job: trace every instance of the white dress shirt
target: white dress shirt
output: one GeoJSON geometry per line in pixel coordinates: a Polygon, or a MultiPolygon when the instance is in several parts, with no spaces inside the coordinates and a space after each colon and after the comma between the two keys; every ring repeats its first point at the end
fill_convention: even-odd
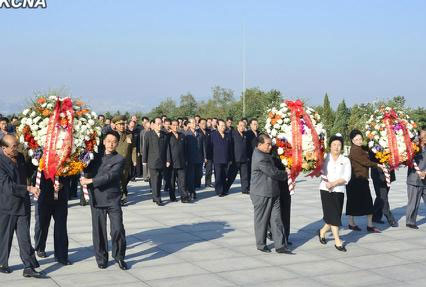
{"type": "MultiPolygon", "coordinates": [[[[343,155],[339,155],[339,156],[335,162],[330,154],[327,155],[324,161],[322,169],[322,173],[326,176],[329,182],[332,182],[336,180],[341,179],[345,180],[345,184],[336,186],[332,190],[332,192],[345,192],[346,188],[346,184],[348,183],[351,178],[351,166],[349,158],[343,155]]],[[[321,179],[320,190],[328,190],[326,186],[326,181],[323,179],[321,179]]]]}

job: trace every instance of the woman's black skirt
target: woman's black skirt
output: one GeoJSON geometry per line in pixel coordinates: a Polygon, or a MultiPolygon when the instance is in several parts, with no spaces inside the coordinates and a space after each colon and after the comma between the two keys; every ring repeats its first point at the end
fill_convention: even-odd
{"type": "Polygon", "coordinates": [[[338,192],[329,192],[324,190],[320,190],[323,212],[323,218],[326,223],[335,226],[341,226],[341,220],[342,212],[344,201],[344,193],[338,192]]]}
{"type": "Polygon", "coordinates": [[[361,216],[366,215],[373,214],[373,201],[371,195],[368,179],[358,178],[352,178],[349,182],[347,186],[347,194],[346,215],[357,216],[361,216]]]}

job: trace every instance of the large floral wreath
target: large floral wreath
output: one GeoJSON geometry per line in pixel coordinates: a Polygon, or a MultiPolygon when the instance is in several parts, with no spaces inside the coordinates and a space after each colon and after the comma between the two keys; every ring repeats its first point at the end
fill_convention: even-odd
{"type": "Polygon", "coordinates": [[[376,158],[380,163],[386,165],[384,170],[388,184],[390,185],[389,171],[393,170],[404,164],[411,167],[414,165],[413,159],[415,154],[420,150],[414,139],[417,133],[416,130],[417,126],[415,122],[411,120],[409,116],[402,111],[394,109],[390,107],[381,107],[371,115],[365,126],[366,134],[368,141],[368,145],[370,149],[374,154],[376,158]]]}
{"type": "Polygon", "coordinates": [[[39,172],[43,171],[46,178],[53,181],[55,177],[62,176],[71,176],[81,173],[93,158],[93,153],[97,151],[97,147],[99,144],[101,132],[101,127],[97,121],[97,115],[89,110],[85,104],[78,100],[73,100],[69,97],[61,98],[55,95],[49,96],[38,96],[30,107],[23,111],[21,122],[18,128],[20,142],[23,143],[28,152],[33,164],[38,167],[39,172]]]}
{"type": "Polygon", "coordinates": [[[313,109],[309,107],[305,107],[302,101],[298,100],[296,101],[285,101],[280,104],[279,108],[273,107],[267,111],[268,115],[265,127],[266,132],[271,136],[273,145],[275,145],[279,156],[283,165],[291,170],[289,177],[289,189],[291,194],[294,194],[295,180],[298,175],[302,171],[310,176],[320,176],[322,165],[324,158],[325,142],[324,144],[326,134],[319,114],[313,109]]]}

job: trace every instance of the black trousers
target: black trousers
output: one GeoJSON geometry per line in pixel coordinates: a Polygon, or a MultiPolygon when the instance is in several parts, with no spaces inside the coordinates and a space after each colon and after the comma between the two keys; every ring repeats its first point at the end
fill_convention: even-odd
{"type": "Polygon", "coordinates": [[[164,185],[164,191],[169,191],[169,193],[171,188],[172,182],[172,168],[170,167],[166,168],[165,168],[163,173],[164,185]]]}
{"type": "MultiPolygon", "coordinates": [[[[286,239],[288,240],[290,233],[290,227],[291,207],[291,196],[287,188],[285,191],[280,193],[281,216],[284,227],[286,239]]],[[[284,183],[287,184],[287,182],[284,183]]]]}
{"type": "Polygon", "coordinates": [[[70,189],[69,194],[70,198],[76,198],[78,197],[77,193],[78,187],[80,176],[81,175],[74,175],[76,176],[72,176],[70,182],[70,189]]]}
{"type": "Polygon", "coordinates": [[[39,267],[39,263],[37,261],[35,256],[35,252],[31,244],[30,231],[30,214],[22,216],[4,214],[0,212],[0,266],[8,266],[8,261],[12,245],[13,238],[13,234],[16,232],[19,248],[20,257],[24,265],[24,268],[35,268],[39,267]]]}
{"type": "Polygon", "coordinates": [[[373,220],[376,221],[380,221],[381,219],[384,214],[388,222],[394,221],[395,220],[391,212],[389,203],[388,198],[389,189],[386,184],[383,184],[379,182],[375,181],[373,181],[376,197],[374,201],[373,210],[374,208],[373,215],[373,220]]]}
{"type": "Polygon", "coordinates": [[[123,222],[123,214],[120,206],[99,208],[91,206],[92,222],[92,236],[96,260],[97,264],[106,264],[108,261],[108,248],[107,225],[107,216],[109,217],[110,225],[110,233],[112,245],[112,257],[117,260],[124,260],[126,249],[126,237],[123,222]]]}
{"type": "Polygon", "coordinates": [[[227,179],[228,165],[229,164],[216,164],[215,162],[214,166],[215,180],[215,191],[217,195],[223,195],[228,193],[230,184],[229,186],[227,179]]]}
{"type": "Polygon", "coordinates": [[[249,162],[235,162],[230,166],[229,171],[228,184],[229,186],[228,189],[233,183],[239,171],[240,174],[241,184],[241,190],[244,194],[249,192],[249,170],[248,172],[249,166],[249,162]]]}
{"type": "Polygon", "coordinates": [[[201,182],[203,175],[203,163],[199,163],[201,164],[195,164],[195,188],[200,188],[201,186],[201,182]]]}
{"type": "Polygon", "coordinates": [[[161,202],[161,192],[163,173],[163,169],[155,169],[149,168],[150,178],[151,187],[152,191],[153,200],[156,202],[161,202]]]}
{"type": "Polygon", "coordinates": [[[35,250],[40,251],[45,251],[47,238],[51,219],[53,216],[54,222],[54,252],[55,256],[58,260],[67,261],[68,259],[68,248],[69,244],[67,230],[67,223],[68,207],[67,202],[61,201],[54,203],[50,203],[38,202],[36,206],[35,243],[35,250]]]}
{"type": "Polygon", "coordinates": [[[170,195],[170,199],[172,200],[176,199],[176,192],[175,194],[176,186],[176,182],[178,186],[178,190],[180,194],[181,200],[184,199],[188,199],[189,196],[187,191],[185,187],[185,169],[183,168],[173,168],[171,174],[171,188],[169,193],[170,195]]]}
{"type": "Polygon", "coordinates": [[[211,185],[212,183],[213,165],[213,164],[212,160],[207,160],[207,162],[205,164],[205,185],[211,185]]]}
{"type": "Polygon", "coordinates": [[[199,187],[200,185],[201,187],[202,169],[202,163],[188,163],[185,171],[186,173],[186,186],[188,193],[193,194],[195,193],[195,189],[198,185],[197,185],[199,180],[199,187]]]}

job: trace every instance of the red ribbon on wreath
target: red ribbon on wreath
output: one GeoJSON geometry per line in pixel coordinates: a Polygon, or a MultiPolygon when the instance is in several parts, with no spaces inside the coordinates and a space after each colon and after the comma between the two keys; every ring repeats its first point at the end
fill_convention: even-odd
{"type": "Polygon", "coordinates": [[[319,176],[321,173],[322,164],[323,160],[323,149],[322,149],[319,137],[309,115],[305,112],[304,108],[304,104],[301,100],[291,101],[287,100],[285,102],[291,113],[292,137],[292,150],[293,148],[292,157],[293,163],[291,169],[291,177],[294,181],[299,174],[302,169],[303,158],[302,135],[302,126],[301,117],[307,126],[311,131],[312,137],[314,144],[317,163],[315,169],[308,176],[319,176]]]}
{"type": "Polygon", "coordinates": [[[44,162],[44,172],[45,178],[55,181],[55,176],[59,168],[69,157],[71,153],[73,136],[72,138],[73,126],[74,112],[71,98],[65,98],[62,102],[58,97],[53,113],[49,119],[47,131],[47,136],[43,154],[44,162]],[[60,132],[65,130],[65,136],[61,150],[56,150],[60,132]],[[68,124],[65,127],[61,122],[61,112],[64,116],[68,124]]]}
{"type": "Polygon", "coordinates": [[[388,138],[388,142],[390,153],[389,165],[391,170],[395,169],[400,165],[400,160],[397,142],[396,136],[395,132],[393,128],[394,123],[399,124],[403,133],[405,145],[406,145],[407,159],[407,165],[412,168],[413,162],[414,153],[412,147],[411,142],[407,128],[404,122],[400,120],[396,112],[392,109],[389,111],[385,112],[384,117],[384,121],[387,133],[388,138]]]}

